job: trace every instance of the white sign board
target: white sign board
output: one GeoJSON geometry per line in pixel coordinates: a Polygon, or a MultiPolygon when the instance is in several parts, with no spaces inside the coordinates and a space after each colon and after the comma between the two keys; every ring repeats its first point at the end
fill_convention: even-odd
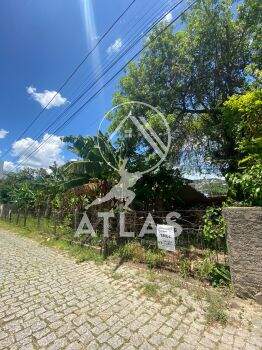
{"type": "Polygon", "coordinates": [[[170,225],[157,225],[157,236],[158,248],[161,249],[169,251],[175,251],[175,238],[174,227],[170,225]]]}

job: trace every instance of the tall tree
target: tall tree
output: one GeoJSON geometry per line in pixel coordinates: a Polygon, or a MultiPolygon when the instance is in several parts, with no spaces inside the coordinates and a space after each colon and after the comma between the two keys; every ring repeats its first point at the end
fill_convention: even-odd
{"type": "MultiPolygon", "coordinates": [[[[157,107],[166,114],[172,130],[172,161],[181,159],[184,154],[185,146],[191,145],[190,151],[195,148],[203,159],[203,146],[207,154],[222,172],[235,170],[237,165],[234,139],[231,139],[221,117],[221,106],[233,94],[242,92],[245,88],[248,75],[245,69],[252,63],[254,52],[252,42],[253,30],[247,30],[247,17],[252,15],[252,11],[246,11],[249,15],[244,16],[246,3],[241,6],[241,18],[235,7],[235,2],[227,0],[200,0],[184,18],[182,29],[170,28],[166,30],[160,35],[165,24],[161,24],[148,38],[149,44],[138,62],[130,64],[125,75],[120,81],[119,90],[115,95],[113,100],[114,106],[129,101],[142,101],[157,107]]],[[[122,107],[109,116],[113,121],[112,129],[117,125],[126,113],[126,108],[122,107]]],[[[141,146],[141,140],[139,137],[127,146],[130,153],[141,146]]],[[[156,125],[157,121],[154,115],[146,115],[149,122],[156,125]]],[[[140,109],[131,112],[139,114],[144,111],[140,109]]],[[[188,151],[189,157],[194,153],[188,151]]]]}

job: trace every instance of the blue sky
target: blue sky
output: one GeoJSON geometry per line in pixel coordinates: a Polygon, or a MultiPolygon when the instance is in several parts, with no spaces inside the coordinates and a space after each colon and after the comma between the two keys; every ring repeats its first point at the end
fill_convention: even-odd
{"type": "MultiPolygon", "coordinates": [[[[99,46],[74,77],[41,115],[38,120],[23,136],[21,140],[16,139],[50,100],[67,77],[115,20],[124,10],[130,4],[131,0],[116,0],[112,1],[98,0],[22,0],[2,0],[0,16],[0,45],[1,49],[0,62],[1,77],[0,82],[0,151],[3,155],[12,146],[11,152],[4,156],[6,170],[12,169],[17,162],[23,160],[19,155],[33,145],[37,146],[47,136],[41,135],[42,131],[65,109],[70,105],[73,112],[79,105],[72,107],[72,103],[81,91],[82,84],[90,84],[94,79],[94,74],[98,74],[102,64],[107,63],[118,56],[135,33],[141,33],[141,26],[151,20],[156,13],[164,13],[173,1],[168,2],[163,0],[137,0],[123,18],[99,46]],[[138,26],[132,27],[143,16],[145,16],[138,26]]],[[[25,161],[24,165],[36,167],[41,166],[46,167],[55,160],[61,163],[72,156],[65,151],[64,146],[57,136],[73,134],[91,135],[96,133],[100,121],[105,113],[110,109],[112,96],[117,87],[118,77],[108,87],[83,110],[73,122],[53,136],[56,125],[46,132],[50,135],[50,140],[42,150],[25,161]]],[[[141,48],[141,43],[128,55],[105,77],[105,81],[111,76],[137,51],[141,48]]],[[[100,81],[86,96],[90,97],[104,82],[100,81]]],[[[170,14],[166,20],[172,19],[170,14]]]]}

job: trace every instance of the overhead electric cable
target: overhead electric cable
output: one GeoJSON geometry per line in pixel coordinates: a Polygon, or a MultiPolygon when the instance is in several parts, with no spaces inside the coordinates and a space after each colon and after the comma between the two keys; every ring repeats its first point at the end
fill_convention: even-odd
{"type": "MultiPolygon", "coordinates": [[[[126,39],[126,34],[129,34],[133,32],[131,31],[137,27],[137,26],[146,16],[152,12],[159,3],[157,1],[151,8],[146,10],[146,13],[145,13],[140,17],[138,21],[136,21],[131,27],[129,26],[133,23],[133,19],[130,21],[125,25],[128,29],[128,31],[123,35],[121,37],[123,43],[124,41],[124,45],[120,48],[123,49],[129,43],[132,41],[132,37],[127,41],[125,40],[131,35],[127,35],[126,39]]],[[[146,25],[151,22],[152,18],[156,17],[156,12],[158,16],[158,14],[164,12],[162,11],[167,11],[167,9],[170,5],[170,1],[167,1],[167,3],[163,4],[155,11],[154,16],[149,18],[149,20],[145,26],[143,22],[143,25],[139,27],[138,31],[141,30],[143,31],[143,27],[144,27],[148,26],[146,25]]],[[[90,76],[90,74],[88,77],[84,78],[84,81],[78,85],[78,86],[70,97],[72,98],[76,93],[79,89],[87,85],[87,81],[90,76]]],[[[107,62],[111,55],[109,52],[106,57],[106,61],[104,62],[107,62]]],[[[96,72],[100,72],[100,66],[98,66],[96,70],[96,72]]],[[[94,75],[94,73],[92,70],[92,75],[94,75]]]]}
{"type": "MultiPolygon", "coordinates": [[[[139,33],[139,35],[133,44],[129,47],[128,47],[123,51],[121,51],[121,53],[118,58],[117,56],[106,69],[95,81],[90,83],[87,89],[82,92],[65,110],[60,113],[56,119],[37,136],[37,139],[42,137],[45,133],[61,119],[75,104],[84,97],[87,92],[95,86],[100,79],[104,77],[110,70],[112,68],[130,51],[134,48],[137,43],[145,36],[160,22],[164,19],[166,15],[172,11],[184,1],[185,0],[180,0],[177,4],[173,5],[169,11],[165,12],[161,16],[152,26],[153,27],[147,28],[146,32],[139,33]]],[[[28,150],[30,151],[31,146],[28,146],[27,149],[22,152],[17,156],[22,157],[24,157],[28,150]]]]}
{"type": "MultiPolygon", "coordinates": [[[[49,124],[49,126],[44,129],[38,134],[35,136],[33,136],[33,139],[38,139],[42,137],[45,133],[46,132],[60,120],[79,100],[77,97],[66,109],[62,111],[54,121],[49,124]]],[[[85,81],[84,85],[83,83],[74,91],[73,95],[69,96],[72,98],[80,87],[83,87],[88,84],[85,81]]],[[[19,157],[25,153],[26,153],[29,148],[30,150],[30,146],[28,146],[26,150],[22,151],[21,153],[17,155],[19,157]]],[[[90,83],[89,84],[87,90],[82,90],[85,91],[83,95],[81,93],[80,100],[86,92],[90,90],[90,83]]],[[[101,70],[99,65],[99,67],[95,70],[95,78],[97,71],[99,74],[101,70]]],[[[124,44],[123,49],[128,46],[128,44],[132,42],[132,37],[127,44],[124,44]]],[[[91,73],[85,80],[89,80],[92,75],[91,73]]],[[[114,57],[112,61],[111,59],[111,64],[115,62],[115,58],[114,57]]],[[[141,20],[144,16],[136,23],[136,24],[141,21],[141,20]]],[[[143,30],[143,27],[140,27],[139,30],[143,30]]],[[[92,80],[91,79],[91,84],[92,84],[92,80]]],[[[150,17],[150,21],[151,23],[151,19],[150,17]]],[[[93,85],[91,85],[92,88],[93,86],[93,85]]],[[[161,8],[163,7],[162,5],[161,8]]]]}
{"type": "MultiPolygon", "coordinates": [[[[122,67],[95,93],[80,107],[61,125],[53,132],[55,133],[59,131],[60,131],[66,126],[76,117],[78,113],[86,107],[88,103],[90,103],[104,88],[136,58],[141,52],[149,46],[151,42],[153,41],[166,30],[176,21],[182,17],[197,1],[198,0],[196,0],[189,5],[176,17],[169,22],[167,26],[162,29],[156,36],[156,37],[152,39],[153,40],[147,43],[146,43],[144,47],[137,52],[126,64],[122,67]]],[[[28,157],[18,164],[16,168],[19,168],[21,164],[25,162],[31,155],[39,151],[52,135],[51,135],[42,143],[31,153],[30,153],[28,157]]],[[[156,22],[151,29],[152,30],[159,22],[163,20],[163,18],[162,18],[156,22]]],[[[171,9],[169,12],[173,11],[171,9]]],[[[146,31],[145,36],[147,33],[146,31]]]]}
{"type": "MultiPolygon", "coordinates": [[[[123,17],[136,1],[137,0],[133,0],[121,14],[112,24],[101,37],[94,46],[88,53],[84,58],[75,68],[72,72],[66,79],[52,98],[43,108],[36,116],[21,134],[16,138],[15,142],[24,136],[25,134],[39,118],[42,114],[47,108],[50,104],[57,96],[67,84],[70,80],[76,73],[79,69],[96,49],[103,40],[123,17]]],[[[1,160],[12,148],[11,146],[2,156],[1,154],[1,160]]]]}

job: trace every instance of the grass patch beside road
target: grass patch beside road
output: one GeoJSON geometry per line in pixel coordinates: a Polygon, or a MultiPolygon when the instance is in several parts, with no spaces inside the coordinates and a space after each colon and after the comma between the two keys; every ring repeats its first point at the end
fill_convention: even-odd
{"type": "Polygon", "coordinates": [[[4,221],[0,219],[0,227],[6,230],[12,231],[22,236],[30,238],[46,246],[54,248],[66,252],[71,256],[75,258],[77,262],[92,261],[99,263],[104,260],[103,256],[95,249],[92,247],[88,247],[76,244],[71,243],[64,239],[55,238],[47,234],[44,234],[40,232],[35,228],[22,227],[18,225],[4,221]]]}

